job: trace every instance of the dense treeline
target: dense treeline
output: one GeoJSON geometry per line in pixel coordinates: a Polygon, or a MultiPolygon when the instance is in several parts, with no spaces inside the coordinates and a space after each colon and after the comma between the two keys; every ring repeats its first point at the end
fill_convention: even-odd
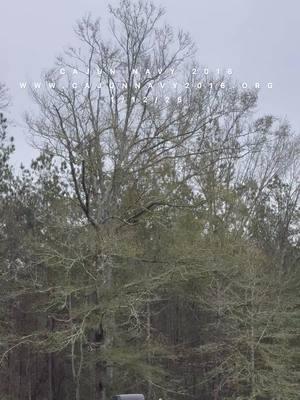
{"type": "Polygon", "coordinates": [[[227,78],[208,76],[204,79],[214,83],[210,89],[203,87],[195,91],[177,88],[169,89],[169,102],[144,102],[145,94],[161,95],[162,88],[153,84],[170,80],[170,68],[175,68],[183,79],[193,81],[190,65],[195,65],[193,44],[187,34],[175,32],[161,21],[163,12],[147,2],[134,3],[123,0],[117,8],[110,8],[110,35],[107,41],[100,31],[100,23],[88,17],[78,22],[76,32],[83,46],[69,48],[44,78],[56,83],[55,87],[31,92],[38,109],[37,115],[29,114],[26,119],[34,142],[41,154],[30,166],[15,174],[10,159],[15,144],[8,136],[6,91],[1,85],[0,176],[0,358],[0,399],[105,400],[117,393],[143,392],[148,399],[216,399],[299,400],[299,262],[300,258],[299,233],[299,139],[286,123],[272,116],[256,117],[257,92],[239,88],[227,78]],[[88,85],[71,86],[75,68],[77,81],[88,85]],[[156,74],[137,75],[139,69],[160,72],[156,74]],[[56,73],[63,66],[66,74],[56,73]]]}

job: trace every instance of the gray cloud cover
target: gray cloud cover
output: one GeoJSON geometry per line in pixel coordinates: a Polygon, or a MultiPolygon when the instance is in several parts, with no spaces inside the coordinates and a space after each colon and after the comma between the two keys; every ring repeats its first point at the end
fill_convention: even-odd
{"type": "MultiPolygon", "coordinates": [[[[273,90],[262,90],[259,105],[262,112],[270,113],[287,118],[295,130],[299,132],[300,122],[299,103],[300,89],[300,57],[299,53],[300,29],[300,3],[296,0],[277,1],[267,0],[205,0],[187,0],[179,2],[172,0],[154,1],[166,8],[166,22],[190,32],[199,49],[199,62],[211,69],[232,67],[234,72],[234,77],[241,81],[256,82],[273,82],[273,90]]],[[[16,138],[18,150],[16,154],[17,160],[27,163],[34,153],[26,143],[26,130],[22,121],[22,114],[31,104],[27,93],[19,89],[19,81],[39,78],[41,71],[53,65],[54,59],[65,45],[74,43],[74,36],[72,28],[77,19],[89,12],[104,19],[107,15],[107,0],[47,1],[28,0],[24,2],[12,0],[3,2],[0,28],[0,49],[1,53],[0,80],[6,83],[10,90],[13,102],[11,109],[11,116],[17,125],[9,130],[16,138]]],[[[112,4],[118,3],[113,0],[112,4]]]]}

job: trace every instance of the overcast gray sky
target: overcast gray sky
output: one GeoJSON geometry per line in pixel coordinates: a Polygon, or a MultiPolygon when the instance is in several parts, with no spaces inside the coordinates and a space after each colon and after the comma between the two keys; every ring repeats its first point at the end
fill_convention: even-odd
{"type": "MultiPolygon", "coordinates": [[[[261,90],[260,109],[264,112],[288,118],[296,132],[300,132],[300,114],[299,109],[300,101],[300,0],[185,0],[176,2],[172,0],[155,0],[155,4],[162,5],[166,10],[165,20],[175,27],[179,27],[190,32],[199,49],[199,63],[211,69],[232,67],[236,79],[248,82],[273,82],[273,90],[261,90]]],[[[75,43],[73,27],[76,20],[89,12],[104,19],[107,17],[107,3],[117,4],[116,0],[53,0],[49,1],[29,0],[21,2],[17,0],[1,0],[0,49],[1,58],[0,69],[0,81],[5,82],[10,90],[13,104],[11,108],[10,117],[14,119],[17,125],[8,132],[15,136],[17,145],[16,161],[28,163],[34,153],[26,143],[26,131],[21,116],[31,106],[28,94],[19,88],[19,82],[26,80],[38,80],[42,71],[53,65],[55,56],[59,54],[64,46],[75,43]]]]}

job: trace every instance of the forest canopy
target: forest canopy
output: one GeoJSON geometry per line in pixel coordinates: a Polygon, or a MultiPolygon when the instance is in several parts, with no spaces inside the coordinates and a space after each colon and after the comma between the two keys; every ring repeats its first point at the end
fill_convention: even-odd
{"type": "Polygon", "coordinates": [[[38,157],[17,173],[10,159],[15,150],[14,139],[9,137],[10,124],[7,118],[8,94],[4,83],[0,88],[0,399],[105,400],[118,393],[145,393],[146,399],[259,400],[298,400],[300,391],[299,380],[299,277],[300,244],[299,207],[299,137],[285,120],[271,115],[257,116],[259,90],[243,88],[226,74],[209,73],[202,76],[204,84],[194,90],[180,85],[170,85],[166,102],[163,84],[172,78],[172,69],[185,82],[198,83],[192,71],[196,66],[196,48],[189,34],[172,28],[164,22],[164,10],[147,1],[121,0],[118,6],[109,8],[109,29],[102,30],[102,20],[84,17],[76,24],[74,46],[67,48],[43,78],[56,84],[32,89],[31,96],[36,112],[27,112],[26,121],[32,143],[39,151],[38,157]],[[72,72],[78,70],[76,81],[85,83],[74,88],[72,72]],[[135,71],[156,71],[150,74],[135,71]]]}

